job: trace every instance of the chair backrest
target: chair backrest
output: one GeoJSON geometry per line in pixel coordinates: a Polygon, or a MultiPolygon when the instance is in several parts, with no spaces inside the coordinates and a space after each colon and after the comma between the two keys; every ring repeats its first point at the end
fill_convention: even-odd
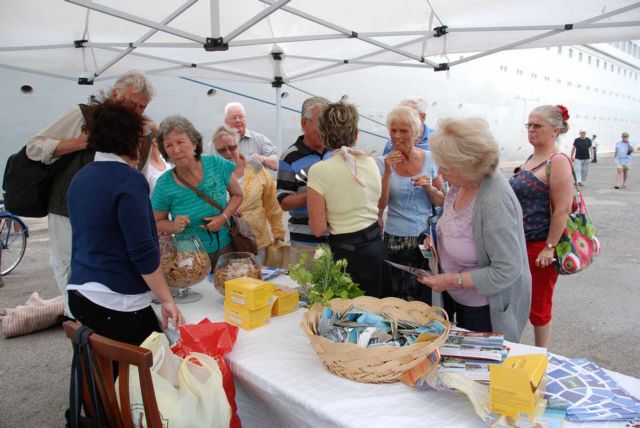
{"type": "MultiPolygon", "coordinates": [[[[93,374],[100,399],[103,405],[109,427],[122,427],[127,428],[142,425],[137,421],[133,422],[129,393],[129,365],[138,367],[139,379],[142,393],[146,426],[150,428],[163,427],[155,396],[150,369],[153,363],[153,354],[150,350],[114,340],[92,333],[89,337],[88,341],[95,360],[93,374]],[[115,387],[114,365],[116,366],[119,378],[118,387],[120,401],[119,405],[115,387]]],[[[93,407],[87,380],[89,375],[85,366],[81,364],[83,372],[82,394],[84,407],[88,417],[95,420],[97,411],[93,407]]],[[[79,323],[72,321],[66,321],[63,325],[66,334],[72,341],[77,331],[83,326],[79,323]]]]}

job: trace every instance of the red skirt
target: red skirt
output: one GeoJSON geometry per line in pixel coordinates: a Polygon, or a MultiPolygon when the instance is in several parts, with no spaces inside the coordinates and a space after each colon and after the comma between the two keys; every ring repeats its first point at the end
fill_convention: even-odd
{"type": "Polygon", "coordinates": [[[552,301],[554,289],[558,278],[558,274],[553,264],[543,268],[537,267],[535,262],[538,255],[545,247],[546,242],[542,241],[540,242],[527,242],[527,249],[530,269],[532,277],[532,297],[530,314],[529,319],[533,326],[543,326],[549,323],[552,318],[552,301]]]}

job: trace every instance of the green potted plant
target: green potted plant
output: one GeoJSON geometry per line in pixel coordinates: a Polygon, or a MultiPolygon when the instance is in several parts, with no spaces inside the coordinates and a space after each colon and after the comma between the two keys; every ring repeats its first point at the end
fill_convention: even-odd
{"type": "Polygon", "coordinates": [[[290,277],[298,283],[302,289],[302,294],[306,296],[307,301],[310,306],[316,303],[321,303],[326,306],[332,298],[338,298],[349,299],[364,295],[358,284],[353,282],[349,273],[346,272],[347,262],[344,258],[334,262],[330,247],[325,244],[318,247],[308,270],[306,267],[309,254],[302,254],[297,264],[291,266],[289,273],[290,277]]]}

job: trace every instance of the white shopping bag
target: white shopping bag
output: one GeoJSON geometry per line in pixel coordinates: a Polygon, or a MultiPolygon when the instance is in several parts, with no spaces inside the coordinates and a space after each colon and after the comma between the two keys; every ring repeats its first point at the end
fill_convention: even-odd
{"type": "MultiPolygon", "coordinates": [[[[164,426],[174,428],[203,427],[228,428],[231,416],[231,410],[222,383],[222,376],[216,361],[208,355],[193,352],[183,360],[171,352],[167,338],[164,334],[153,332],[140,346],[153,351],[154,363],[152,369],[152,377],[156,398],[162,421],[164,426]]],[[[137,368],[131,366],[129,375],[131,409],[135,427],[145,426],[144,409],[137,368]]]]}

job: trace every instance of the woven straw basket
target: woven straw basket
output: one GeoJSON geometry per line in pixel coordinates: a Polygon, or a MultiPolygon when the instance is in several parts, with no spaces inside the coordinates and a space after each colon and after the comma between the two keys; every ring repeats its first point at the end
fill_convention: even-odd
{"type": "Polygon", "coordinates": [[[321,314],[323,306],[319,303],[315,304],[303,316],[301,327],[309,338],[313,347],[329,371],[339,376],[352,380],[365,383],[387,383],[399,381],[407,382],[407,375],[412,371],[414,378],[428,373],[436,367],[428,357],[439,349],[447,338],[450,328],[447,315],[441,308],[429,306],[425,303],[417,301],[408,302],[397,298],[387,298],[381,299],[365,296],[352,299],[333,299],[330,303],[332,310],[340,314],[346,312],[351,305],[379,314],[383,314],[393,320],[408,320],[423,324],[433,320],[440,321],[445,327],[444,333],[434,341],[417,343],[408,346],[398,347],[389,345],[371,348],[364,348],[355,344],[334,342],[315,333],[314,326],[321,314]]]}

